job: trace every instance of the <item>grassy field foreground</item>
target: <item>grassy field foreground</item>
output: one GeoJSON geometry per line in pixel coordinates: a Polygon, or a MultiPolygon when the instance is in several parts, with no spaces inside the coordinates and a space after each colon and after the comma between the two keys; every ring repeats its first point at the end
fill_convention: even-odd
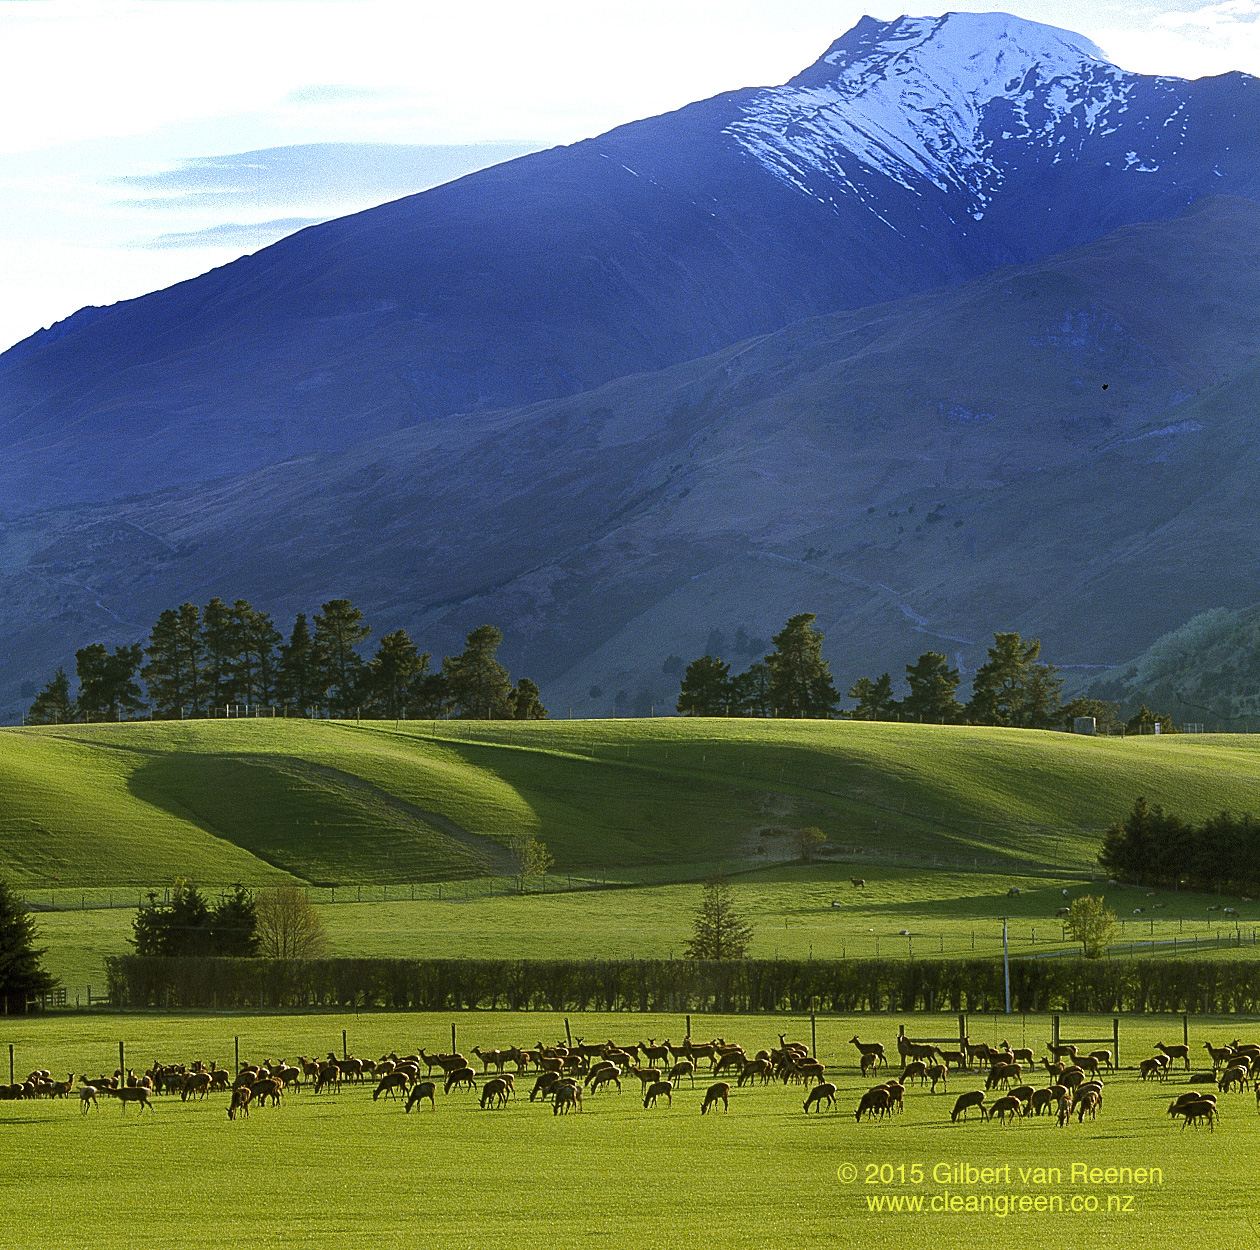
{"type": "Polygon", "coordinates": [[[441,881],[506,870],[505,845],[522,834],[543,838],[561,873],[645,879],[687,875],[688,866],[765,862],[791,854],[781,831],[817,825],[838,848],[904,856],[959,869],[1038,863],[1080,869],[1094,862],[1101,831],[1141,794],[1196,820],[1222,808],[1260,810],[1260,737],[1225,735],[1093,739],[1048,732],[853,722],[661,718],[615,721],[372,723],[266,720],[122,724],[0,731],[0,827],[10,879],[23,888],[158,887],[181,875],[205,883],[296,881],[339,884],[441,881]]]}
{"type": "MultiPolygon", "coordinates": [[[[545,1241],[550,1246],[866,1247],[892,1240],[943,1247],[1054,1247],[1095,1244],[1200,1248],[1253,1243],[1256,1202],[1245,1163],[1260,1146],[1260,1119],[1251,1094],[1225,1096],[1218,1132],[1181,1131],[1164,1111],[1186,1076],[1151,1087],[1126,1070],[1109,1080],[1100,1118],[1060,1129],[1044,1117],[1006,1126],[948,1121],[954,1095],[978,1085],[976,1076],[955,1076],[948,1095],[911,1089],[904,1114],[887,1122],[855,1124],[851,1110],[868,1084],[854,1071],[852,1035],[894,1046],[897,1017],[818,1020],[818,1049],[839,1088],[839,1112],[805,1116],[800,1086],[733,1089],[729,1114],[698,1115],[705,1079],[679,1092],[673,1103],[645,1113],[633,1087],[588,1098],[584,1113],[559,1118],[523,1093],[502,1112],[481,1111],[469,1093],[437,1094],[437,1112],[405,1115],[398,1102],[372,1101],[368,1086],[317,1097],[303,1090],[235,1125],[226,1119],[224,1095],[199,1104],[166,1097],[142,1116],[110,1103],[83,1117],[75,1101],[0,1103],[6,1165],[0,1172],[0,1247],[154,1246],[521,1247],[545,1241]],[[878,1199],[951,1197],[1047,1198],[1048,1209],[1005,1214],[872,1211],[878,1199]],[[1070,1180],[1072,1166],[1159,1169],[1159,1184],[1070,1180]],[[1011,1170],[985,1182],[965,1179],[967,1167],[1011,1170]],[[1062,1180],[1032,1172],[1062,1168],[1062,1180]]],[[[340,1051],[342,1028],[358,1055],[450,1046],[450,1018],[392,1015],[361,1017],[102,1017],[5,1023],[21,1069],[112,1070],[121,1038],[131,1064],[199,1058],[231,1064],[236,1036],[243,1060],[340,1051]]],[[[563,1038],[564,1021],[551,1015],[483,1013],[456,1017],[460,1050],[563,1038]]],[[[809,1043],[809,1021],[801,1019],[696,1017],[694,1037],[727,1036],[752,1048],[776,1043],[778,1031],[809,1043]]],[[[580,1015],[569,1019],[575,1035],[635,1040],[684,1035],[682,1018],[580,1015]]],[[[971,1038],[1045,1048],[1046,1017],[971,1017],[971,1038]]],[[[1120,1039],[1129,1063],[1151,1052],[1156,1040],[1180,1041],[1181,1020],[1124,1020],[1120,1039]]],[[[1218,1043],[1255,1024],[1194,1020],[1191,1041],[1218,1043]]],[[[1109,1035],[1111,1020],[1065,1018],[1064,1035],[1109,1035]]],[[[949,1032],[953,1017],[910,1018],[913,1029],[949,1032]]]]}

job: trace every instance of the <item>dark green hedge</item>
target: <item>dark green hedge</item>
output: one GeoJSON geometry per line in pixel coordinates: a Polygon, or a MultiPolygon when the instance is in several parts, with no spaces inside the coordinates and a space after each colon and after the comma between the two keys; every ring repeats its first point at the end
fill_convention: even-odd
{"type": "MultiPolygon", "coordinates": [[[[700,962],[681,960],[455,960],[337,959],[300,961],[122,956],[106,959],[111,1002],[122,1007],[237,1008],[353,1007],[445,1011],[470,1009],[736,1012],[991,1011],[1005,1006],[1002,964],[988,961],[763,960],[700,962]]],[[[1012,1009],[1019,1011],[1260,1013],[1260,961],[1112,960],[1100,961],[1060,958],[1011,962],[1012,1009]]]]}

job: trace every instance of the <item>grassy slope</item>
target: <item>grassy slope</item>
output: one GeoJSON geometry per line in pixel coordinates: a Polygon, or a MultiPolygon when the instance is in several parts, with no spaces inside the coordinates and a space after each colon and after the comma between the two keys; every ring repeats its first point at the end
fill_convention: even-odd
{"type": "MultiPolygon", "coordinates": [[[[469,1093],[437,1094],[437,1112],[411,1113],[359,1086],[317,1098],[305,1089],[235,1125],[225,1119],[225,1096],[185,1103],[166,1096],[144,1118],[109,1103],[83,1118],[74,1100],[0,1103],[0,1131],[15,1144],[6,1159],[0,1247],[116,1247],[337,1245],[343,1247],[518,1247],[536,1243],[540,1227],[552,1247],[589,1246],[866,1247],[891,1240],[943,1248],[1059,1250],[1065,1245],[1175,1246],[1190,1250],[1253,1242],[1254,1196],[1246,1184],[1222,1183],[1260,1144],[1260,1122],[1250,1093],[1224,1096],[1220,1132],[1181,1132],[1164,1112],[1172,1097],[1186,1088],[1184,1072],[1153,1088],[1129,1070],[1110,1078],[1099,1119],[1060,1129],[1045,1117],[1012,1125],[949,1122],[954,1095],[979,1086],[976,1076],[952,1077],[948,1095],[908,1089],[904,1114],[879,1123],[855,1124],[851,1110],[866,1087],[853,1067],[853,1034],[893,1047],[896,1019],[819,1018],[818,1051],[838,1087],[839,1111],[806,1118],[799,1085],[732,1089],[729,1114],[697,1115],[706,1079],[676,1094],[673,1105],[645,1113],[633,1090],[590,1096],[583,1114],[560,1118],[522,1094],[501,1112],[481,1112],[469,1093]],[[953,1192],[1100,1196],[1102,1213],[878,1216],[867,1211],[868,1195],[953,1192]],[[866,1186],[867,1164],[934,1165],[1011,1166],[1011,1183],[866,1186]],[[1072,1186],[1068,1179],[1072,1164],[1162,1168],[1162,1186],[1072,1186]],[[133,1178],[160,1178],[156,1198],[126,1201],[122,1218],[110,1217],[102,1199],[133,1178]],[[1064,1182],[1022,1183],[1018,1168],[1062,1166],[1064,1182]],[[1134,1194],[1130,1213],[1106,1215],[1107,1195],[1134,1194]],[[212,1176],[229,1200],[200,1201],[212,1176]],[[857,1182],[841,1182],[836,1170],[846,1162],[858,1168],[857,1182]]],[[[340,1050],[343,1027],[353,1053],[369,1056],[449,1045],[451,1019],[417,1015],[222,1018],[134,1017],[9,1022],[20,1070],[113,1071],[122,1037],[129,1062],[214,1060],[231,1065],[236,1034],[243,1060],[340,1050]]],[[[556,1016],[481,1013],[457,1019],[460,1050],[563,1038],[565,1022],[556,1016]]],[[[726,1036],[750,1049],[775,1044],[778,1031],[809,1043],[809,1020],[702,1017],[692,1027],[696,1037],[726,1036]]],[[[577,1036],[631,1040],[682,1036],[682,1018],[576,1015],[571,1022],[577,1036]]],[[[1046,1017],[970,1017],[972,1040],[1043,1048],[1051,1030],[1046,1017]]],[[[1180,1020],[1121,1021],[1122,1058],[1127,1065],[1151,1053],[1156,1040],[1181,1041],[1180,1020]]],[[[1191,1020],[1195,1056],[1237,1032],[1237,1020],[1191,1020]]],[[[1064,1035],[1110,1035],[1111,1019],[1065,1018],[1064,1035]]],[[[910,1022],[944,1035],[954,1021],[910,1022]]]]}
{"type": "Polygon", "coordinates": [[[839,845],[935,856],[960,868],[980,859],[1088,865],[1102,830],[1141,794],[1195,818],[1224,807],[1242,810],[1260,807],[1259,736],[1090,739],[1059,734],[910,725],[662,719],[485,724],[404,725],[257,721],[76,727],[0,731],[0,828],[12,876],[20,886],[160,884],[180,874],[206,882],[261,882],[288,875],[311,882],[409,882],[474,876],[495,865],[495,845],[526,832],[543,837],[561,872],[686,873],[686,866],[752,858],[761,828],[818,825],[839,845]]]}
{"type": "MultiPolygon", "coordinates": [[[[1245,946],[1215,946],[1216,936],[1237,932],[1218,912],[1207,913],[1205,896],[1165,892],[1150,900],[1141,890],[1116,891],[1077,880],[863,866],[867,886],[859,892],[849,884],[850,867],[817,865],[781,867],[730,878],[736,904],[754,928],[752,956],[809,958],[996,958],[1001,952],[1002,916],[1009,916],[1009,948],[1014,956],[1040,956],[1071,948],[1053,914],[1069,894],[1102,893],[1125,921],[1116,943],[1177,940],[1177,947],[1157,946],[1154,957],[1255,958],[1260,952],[1252,938],[1260,924],[1260,904],[1228,899],[1212,900],[1237,906],[1245,946]],[[1132,908],[1164,903],[1164,907],[1135,919],[1132,908]],[[1022,890],[1016,898],[1006,893],[1013,884],[1022,890]]],[[[318,908],[336,954],[350,956],[419,957],[648,958],[682,955],[701,890],[694,884],[659,885],[627,890],[519,895],[502,892],[488,896],[473,882],[444,886],[440,901],[433,886],[412,901],[401,890],[388,901],[354,901],[357,890],[338,891],[339,902],[318,908]]],[[[38,916],[41,944],[48,947],[45,965],[73,995],[104,983],[102,956],[128,953],[132,910],[49,911],[38,916]]],[[[329,892],[311,892],[326,901],[329,892]]]]}

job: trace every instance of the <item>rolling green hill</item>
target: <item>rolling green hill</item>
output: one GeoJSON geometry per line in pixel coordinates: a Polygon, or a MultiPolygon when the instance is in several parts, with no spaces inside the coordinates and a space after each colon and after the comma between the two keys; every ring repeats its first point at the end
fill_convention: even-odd
{"type": "Polygon", "coordinates": [[[236,721],[77,726],[0,731],[0,832],[7,874],[23,888],[158,885],[184,875],[202,883],[299,881],[317,884],[424,882],[506,872],[511,838],[530,833],[545,841],[560,872],[639,881],[677,879],[711,869],[772,863],[793,853],[783,832],[810,825],[821,827],[834,847],[933,867],[1089,867],[1102,830],[1141,794],[1196,819],[1221,808],[1260,810],[1260,737],[1215,735],[1114,739],[974,728],[831,722],[641,719],[522,724],[236,721]]]}

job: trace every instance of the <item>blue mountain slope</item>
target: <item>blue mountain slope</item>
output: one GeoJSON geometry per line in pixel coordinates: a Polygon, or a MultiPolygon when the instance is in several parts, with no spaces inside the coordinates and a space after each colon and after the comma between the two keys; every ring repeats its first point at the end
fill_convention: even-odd
{"type": "Polygon", "coordinates": [[[1080,37],[1000,14],[862,22],[788,85],[734,92],[576,144],[511,161],[439,188],[303,231],[251,256],[168,290],[73,318],[0,356],[0,497],[8,516],[59,501],[100,499],[244,471],[299,455],[333,452],[365,439],[470,410],[518,405],[580,392],[620,376],[664,367],[811,315],[868,305],[1057,252],[1132,222],[1171,217],[1204,193],[1260,198],[1260,96],[1255,79],[1239,74],[1192,82],[1125,74],[1080,37]]]}

